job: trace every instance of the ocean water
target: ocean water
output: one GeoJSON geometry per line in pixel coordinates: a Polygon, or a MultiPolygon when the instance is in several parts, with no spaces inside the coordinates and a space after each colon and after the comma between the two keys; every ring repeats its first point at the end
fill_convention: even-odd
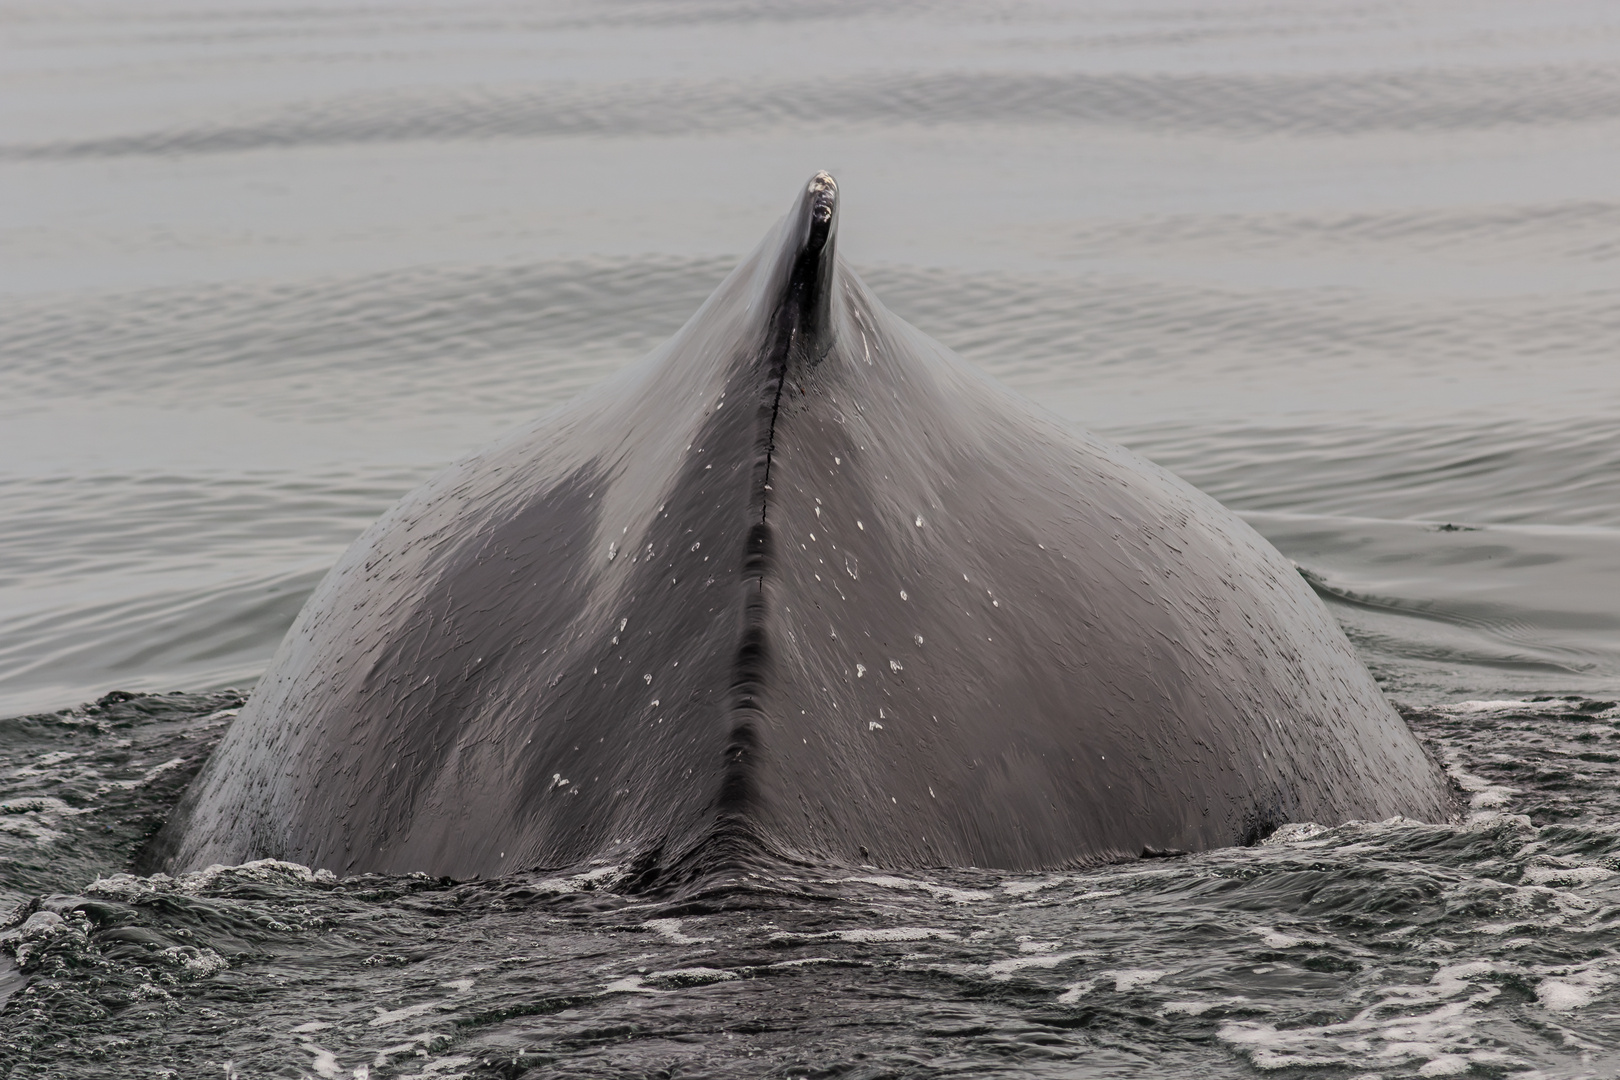
{"type": "Polygon", "coordinates": [[[0,1],[0,717],[0,820],[0,1074],[14,1077],[1339,1077],[1620,1075],[1620,194],[1620,7],[1602,2],[940,2],[257,3],[0,1]],[[441,465],[629,364],[675,330],[821,167],[841,182],[840,249],[892,310],[1063,417],[1140,450],[1236,509],[1301,568],[1386,690],[1468,796],[1454,823],[1293,823],[1259,846],[1053,874],[792,867],[649,898],[607,864],[473,882],[331,875],[273,862],[170,878],[129,876],[129,862],[228,724],[310,590],[363,526],[441,465]]]}

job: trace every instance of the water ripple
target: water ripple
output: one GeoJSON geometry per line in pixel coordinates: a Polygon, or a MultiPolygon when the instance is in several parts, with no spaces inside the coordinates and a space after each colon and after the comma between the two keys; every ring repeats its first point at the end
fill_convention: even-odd
{"type": "Polygon", "coordinates": [[[0,161],[217,153],[390,142],[556,137],[697,134],[795,126],[1025,124],[1248,136],[1352,135],[1373,132],[1453,132],[1534,125],[1595,123],[1620,119],[1620,67],[1559,65],[1346,73],[1195,74],[959,72],[847,77],[837,80],[744,85],[731,80],[599,85],[562,83],[528,88],[471,86],[314,99],[252,118],[86,139],[0,145],[0,161]]]}

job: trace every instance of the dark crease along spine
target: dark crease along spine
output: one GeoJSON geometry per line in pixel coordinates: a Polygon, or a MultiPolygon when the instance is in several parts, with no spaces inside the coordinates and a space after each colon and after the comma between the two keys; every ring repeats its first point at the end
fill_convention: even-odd
{"type": "Polygon", "coordinates": [[[829,345],[834,207],[831,190],[812,188],[793,222],[794,259],[771,328],[760,401],[763,451],[756,465],[755,491],[760,507],[759,520],[748,529],[742,579],[744,603],[739,642],[730,689],[731,720],[718,803],[717,840],[727,847],[760,847],[748,822],[748,811],[758,800],[752,760],[759,749],[759,723],[763,716],[763,697],[772,657],[767,621],[769,610],[766,582],[774,572],[775,538],[769,519],[771,466],[782,399],[793,363],[814,363],[829,345]]]}

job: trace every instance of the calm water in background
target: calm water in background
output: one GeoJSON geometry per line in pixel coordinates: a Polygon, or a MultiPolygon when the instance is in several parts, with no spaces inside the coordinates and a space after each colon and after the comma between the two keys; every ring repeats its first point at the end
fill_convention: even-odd
{"type": "Polygon", "coordinates": [[[396,4],[0,3],[0,716],[61,710],[109,691],[248,689],[317,579],[368,521],[442,464],[634,360],[675,330],[820,167],[841,180],[841,249],[894,311],[1062,415],[1138,449],[1233,506],[1306,571],[1382,682],[1473,792],[1471,824],[1352,826],[1256,849],[1057,878],[821,876],[732,889],[674,913],[613,891],[613,873],[455,887],[404,879],[343,886],[276,868],[83,889],[126,856],[224,725],[230,695],[150,699],[0,727],[0,893],[43,910],[5,945],[34,981],[0,1013],[16,1076],[127,1075],[426,1075],[763,1075],[1250,1075],[1612,1074],[1620,1070],[1619,839],[1612,701],[1620,682],[1620,8],[1608,3],[477,3],[396,4]]]}

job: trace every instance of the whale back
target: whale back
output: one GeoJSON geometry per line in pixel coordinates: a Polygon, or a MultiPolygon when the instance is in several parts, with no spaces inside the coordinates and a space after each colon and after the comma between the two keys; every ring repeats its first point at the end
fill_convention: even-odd
{"type": "Polygon", "coordinates": [[[427,872],[463,877],[604,858],[670,869],[760,852],[812,861],[902,867],[969,865],[1027,869],[1254,841],[1283,821],[1447,817],[1448,786],[1295,568],[1235,515],[1154,464],[1051,418],[886,311],[836,255],[837,187],[821,173],[767,238],[666,346],[571,404],[453,466],[406,497],[353,544],[308,601],[253,695],[151,849],[150,865],[178,869],[271,856],[341,871],[427,872]]]}

